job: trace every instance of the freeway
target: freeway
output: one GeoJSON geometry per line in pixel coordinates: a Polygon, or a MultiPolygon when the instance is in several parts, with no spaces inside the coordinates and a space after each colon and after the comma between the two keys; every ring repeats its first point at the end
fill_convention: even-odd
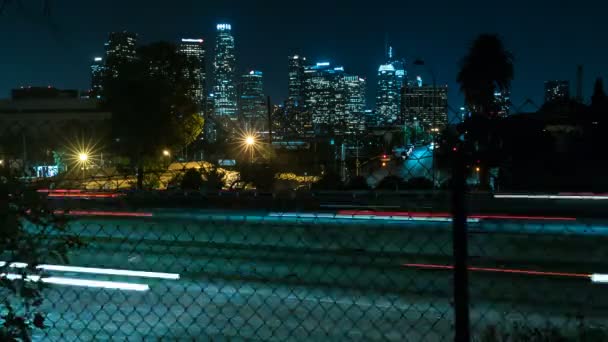
{"type": "MultiPolygon", "coordinates": [[[[139,292],[51,285],[47,291],[48,340],[65,340],[77,335],[90,339],[185,339],[189,338],[263,340],[418,340],[439,341],[451,338],[453,320],[451,304],[451,232],[449,220],[405,220],[391,217],[380,219],[347,216],[270,214],[257,212],[153,210],[152,216],[106,217],[81,217],[69,224],[69,233],[82,237],[87,247],[70,252],[70,265],[180,274],[178,279],[152,279],[111,275],[80,275],[68,272],[54,272],[58,275],[147,284],[150,290],[139,292]]],[[[508,219],[473,220],[469,241],[472,267],[494,271],[471,271],[471,316],[477,336],[489,325],[513,323],[542,327],[550,323],[563,329],[575,327],[578,317],[602,326],[608,323],[608,286],[591,282],[590,273],[608,272],[605,250],[608,226],[605,221],[508,219]],[[545,272],[509,273],[510,269],[545,272]]]]}

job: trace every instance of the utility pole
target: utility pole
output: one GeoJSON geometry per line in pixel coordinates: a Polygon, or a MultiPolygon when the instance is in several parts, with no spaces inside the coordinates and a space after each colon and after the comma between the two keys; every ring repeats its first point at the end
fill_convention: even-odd
{"type": "Polygon", "coordinates": [[[26,164],[27,156],[26,139],[25,132],[23,132],[22,135],[23,153],[23,169],[24,175],[26,174],[27,170],[27,162],[26,164]]]}
{"type": "Polygon", "coordinates": [[[268,131],[268,135],[269,145],[271,149],[272,147],[272,117],[271,102],[270,96],[267,96],[267,111],[268,131]]]}

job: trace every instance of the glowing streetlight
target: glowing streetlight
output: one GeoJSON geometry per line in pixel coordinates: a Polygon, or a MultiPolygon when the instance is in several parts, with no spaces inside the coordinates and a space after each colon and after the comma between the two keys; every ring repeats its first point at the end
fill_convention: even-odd
{"type": "Polygon", "coordinates": [[[250,163],[253,164],[254,155],[254,151],[256,143],[256,140],[254,136],[249,134],[244,137],[245,148],[250,150],[250,163]]]}
{"type": "Polygon", "coordinates": [[[166,149],[162,151],[163,156],[168,157],[170,156],[170,151],[166,149]]]}
{"type": "Polygon", "coordinates": [[[83,164],[87,162],[89,158],[88,154],[84,153],[79,153],[78,159],[79,157],[80,162],[84,163],[83,164]]]}

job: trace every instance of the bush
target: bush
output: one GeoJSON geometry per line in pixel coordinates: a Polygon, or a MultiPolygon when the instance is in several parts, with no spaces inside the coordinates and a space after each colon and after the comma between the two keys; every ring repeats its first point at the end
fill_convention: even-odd
{"type": "Polygon", "coordinates": [[[369,190],[370,188],[366,178],[362,176],[358,176],[353,178],[352,178],[347,185],[347,189],[350,190],[369,190]]]}
{"type": "Polygon", "coordinates": [[[402,179],[402,178],[392,175],[390,175],[385,177],[377,184],[376,189],[379,190],[391,190],[395,191],[402,190],[405,188],[405,184],[402,179]]]}
{"type": "Polygon", "coordinates": [[[193,168],[189,168],[184,174],[181,180],[181,189],[184,190],[196,190],[196,191],[200,190],[203,183],[202,175],[199,171],[193,168]]]}
{"type": "Polygon", "coordinates": [[[216,166],[212,166],[208,169],[204,170],[203,175],[204,181],[202,182],[202,186],[203,190],[208,191],[214,191],[221,190],[224,186],[224,174],[222,171],[218,170],[216,166]]]}
{"type": "Polygon", "coordinates": [[[247,165],[243,166],[240,170],[240,180],[246,183],[252,184],[258,191],[272,191],[276,180],[275,178],[276,172],[275,168],[269,165],[261,165],[257,164],[255,165],[247,165]]]}
{"type": "Polygon", "coordinates": [[[312,184],[311,189],[314,190],[343,190],[344,186],[340,176],[336,173],[332,171],[327,171],[318,182],[312,184]]]}
{"type": "MultiPolygon", "coordinates": [[[[0,273],[17,273],[23,276],[43,276],[42,271],[35,266],[40,264],[56,262],[67,264],[68,250],[84,246],[80,238],[65,234],[67,221],[65,215],[55,215],[47,200],[34,189],[23,184],[5,168],[0,168],[0,241],[0,251],[2,251],[4,264],[0,266],[0,273]],[[12,262],[26,262],[29,267],[20,269],[9,266],[12,262]],[[47,237],[53,235],[53,240],[47,237]]],[[[45,284],[39,281],[10,280],[3,277],[0,281],[0,291],[2,298],[0,305],[0,341],[31,341],[34,331],[46,328],[43,309],[45,284]]]]}
{"type": "Polygon", "coordinates": [[[408,189],[413,190],[429,190],[434,188],[433,182],[429,179],[424,177],[415,177],[410,179],[405,183],[405,187],[408,189]]]}

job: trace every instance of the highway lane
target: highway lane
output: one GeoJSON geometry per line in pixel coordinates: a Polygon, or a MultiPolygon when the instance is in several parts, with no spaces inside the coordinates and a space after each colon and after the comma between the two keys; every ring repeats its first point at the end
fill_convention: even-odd
{"type": "MultiPolygon", "coordinates": [[[[149,292],[121,292],[105,290],[55,287],[48,290],[45,310],[50,312],[47,323],[49,327],[47,338],[51,340],[68,340],[72,337],[101,340],[112,339],[197,339],[294,340],[316,341],[321,340],[345,340],[440,341],[451,339],[453,319],[449,288],[445,288],[432,295],[405,293],[385,293],[371,290],[363,291],[338,288],[286,285],[246,281],[228,281],[216,278],[203,278],[195,282],[185,280],[154,282],[149,292]]],[[[494,324],[523,323],[534,327],[557,326],[574,328],[578,322],[573,317],[577,314],[556,310],[550,306],[540,306],[532,304],[514,306],[510,302],[476,300],[474,295],[471,315],[475,335],[479,335],[486,326],[494,324]]],[[[605,315],[585,312],[588,323],[605,324],[605,315]]]]}
{"type": "MultiPolygon", "coordinates": [[[[150,284],[150,293],[125,293],[106,290],[51,288],[49,304],[54,327],[50,336],[59,340],[65,337],[52,334],[85,333],[100,339],[105,337],[152,336],[169,339],[197,336],[266,339],[273,335],[279,340],[444,340],[451,330],[451,272],[443,270],[426,270],[402,267],[406,263],[451,264],[451,232],[449,222],[373,222],[362,220],[321,218],[317,219],[267,218],[261,214],[233,215],[227,213],[191,212],[185,217],[166,212],[167,216],[135,218],[88,218],[74,221],[69,231],[87,237],[88,247],[71,253],[70,264],[180,273],[182,279],[175,281],[143,281],[150,284]]],[[[494,220],[473,224],[470,242],[473,265],[585,272],[608,271],[603,250],[606,242],[605,227],[602,222],[516,222],[494,220]]],[[[493,273],[481,274],[473,273],[471,278],[472,318],[478,332],[487,324],[519,321],[543,327],[549,321],[560,326],[574,324],[576,315],[605,325],[608,314],[607,287],[576,278],[531,276],[493,273]]],[[[122,277],[98,277],[99,279],[127,281],[122,277]]]]}

